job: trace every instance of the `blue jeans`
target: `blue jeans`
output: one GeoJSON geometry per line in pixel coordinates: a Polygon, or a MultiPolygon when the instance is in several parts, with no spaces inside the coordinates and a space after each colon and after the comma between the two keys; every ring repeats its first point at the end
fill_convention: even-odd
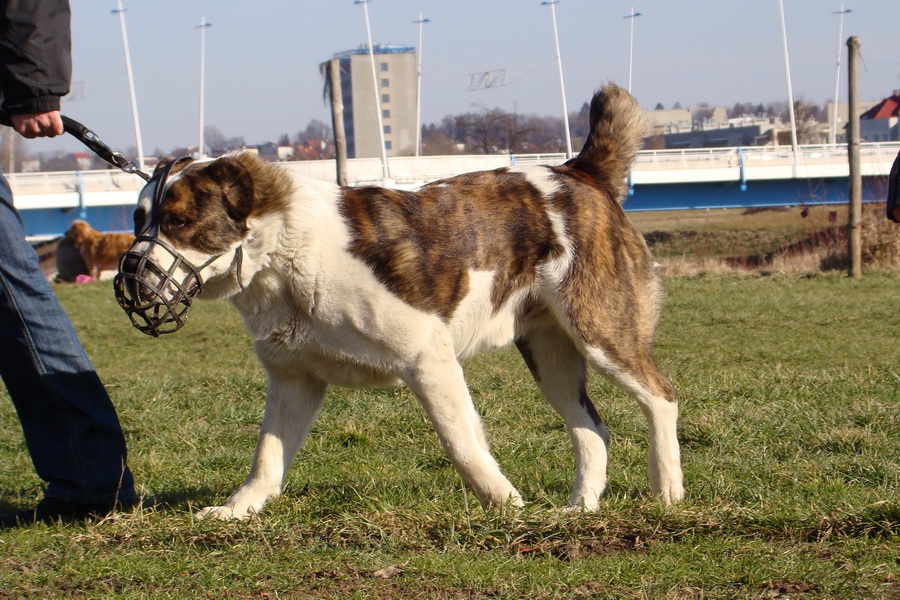
{"type": "Polygon", "coordinates": [[[12,194],[6,178],[0,172],[0,374],[17,411],[31,457],[38,475],[48,483],[44,496],[77,503],[130,502],[136,500],[132,476],[126,464],[126,444],[115,410],[68,317],[39,268],[37,254],[26,240],[22,220],[12,201],[12,194]]]}

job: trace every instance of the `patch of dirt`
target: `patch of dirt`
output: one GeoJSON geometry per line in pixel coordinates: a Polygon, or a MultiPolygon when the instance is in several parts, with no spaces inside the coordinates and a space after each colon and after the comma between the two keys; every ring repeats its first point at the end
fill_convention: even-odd
{"type": "Polygon", "coordinates": [[[768,583],[766,587],[767,592],[767,596],[774,598],[801,598],[807,595],[818,593],[818,587],[814,584],[806,582],[799,582],[787,580],[777,580],[768,583]]]}

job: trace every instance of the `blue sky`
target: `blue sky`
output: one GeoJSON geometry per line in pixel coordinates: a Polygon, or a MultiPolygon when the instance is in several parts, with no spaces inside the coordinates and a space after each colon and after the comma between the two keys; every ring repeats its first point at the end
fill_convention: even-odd
{"type": "MultiPolygon", "coordinates": [[[[123,0],[144,150],[148,154],[198,143],[200,35],[197,25],[206,17],[206,87],[205,122],[230,137],[243,136],[248,144],[275,141],[283,132],[293,136],[313,118],[330,122],[317,65],[339,51],[358,47],[366,41],[363,7],[350,0],[255,0],[123,0]]],[[[627,85],[630,23],[624,16],[635,10],[643,14],[634,21],[633,92],[644,108],[663,106],[781,101],[787,98],[778,0],[561,0],[556,9],[568,109],[577,110],[604,80],[627,85]]],[[[546,115],[562,114],[550,8],[535,0],[371,0],[368,6],[373,38],[377,43],[417,46],[419,13],[432,20],[423,29],[422,119],[426,123],[482,106],[546,115]],[[469,74],[506,68],[506,86],[476,91],[468,90],[469,74]]],[[[73,0],[73,94],[63,102],[63,112],[87,125],[115,149],[136,146],[121,30],[114,0],[73,0]]],[[[832,99],[839,24],[839,1],[783,0],[794,98],[820,102],[832,99]]],[[[895,0],[846,0],[843,38],[858,35],[862,43],[861,98],[881,99],[900,87],[900,3],[895,0]]],[[[78,142],[68,136],[28,143],[31,152],[82,149],[78,142]]],[[[846,54],[843,50],[840,98],[846,99],[846,54]]]]}

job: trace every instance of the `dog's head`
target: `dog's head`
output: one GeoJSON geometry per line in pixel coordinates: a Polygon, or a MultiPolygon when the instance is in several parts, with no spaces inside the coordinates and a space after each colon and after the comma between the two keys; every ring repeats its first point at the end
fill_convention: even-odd
{"type": "Polygon", "coordinates": [[[134,214],[135,242],[119,261],[119,272],[114,281],[116,298],[138,329],[153,336],[176,331],[184,324],[193,298],[200,293],[206,280],[231,277],[241,286],[242,243],[248,231],[247,221],[254,204],[254,179],[250,171],[254,158],[235,154],[209,162],[198,162],[188,158],[167,161],[158,167],[140,195],[134,214]]]}
{"type": "Polygon", "coordinates": [[[65,237],[69,238],[77,246],[85,243],[97,236],[98,232],[96,231],[85,221],[79,219],[72,222],[69,228],[65,233],[65,237]]]}

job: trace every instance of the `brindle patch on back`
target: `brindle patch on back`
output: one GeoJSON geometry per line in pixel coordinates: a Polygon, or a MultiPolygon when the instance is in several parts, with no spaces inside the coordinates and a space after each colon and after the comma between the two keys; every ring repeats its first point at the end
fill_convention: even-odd
{"type": "Polygon", "coordinates": [[[474,270],[494,272],[491,302],[496,312],[514,292],[534,284],[538,264],[563,252],[563,248],[555,238],[547,213],[547,201],[523,174],[500,169],[495,171],[471,173],[427,185],[414,193],[378,188],[347,188],[343,190],[339,208],[351,231],[350,252],[370,266],[378,278],[393,293],[414,307],[437,314],[447,321],[469,291],[469,272],[474,270]]]}

